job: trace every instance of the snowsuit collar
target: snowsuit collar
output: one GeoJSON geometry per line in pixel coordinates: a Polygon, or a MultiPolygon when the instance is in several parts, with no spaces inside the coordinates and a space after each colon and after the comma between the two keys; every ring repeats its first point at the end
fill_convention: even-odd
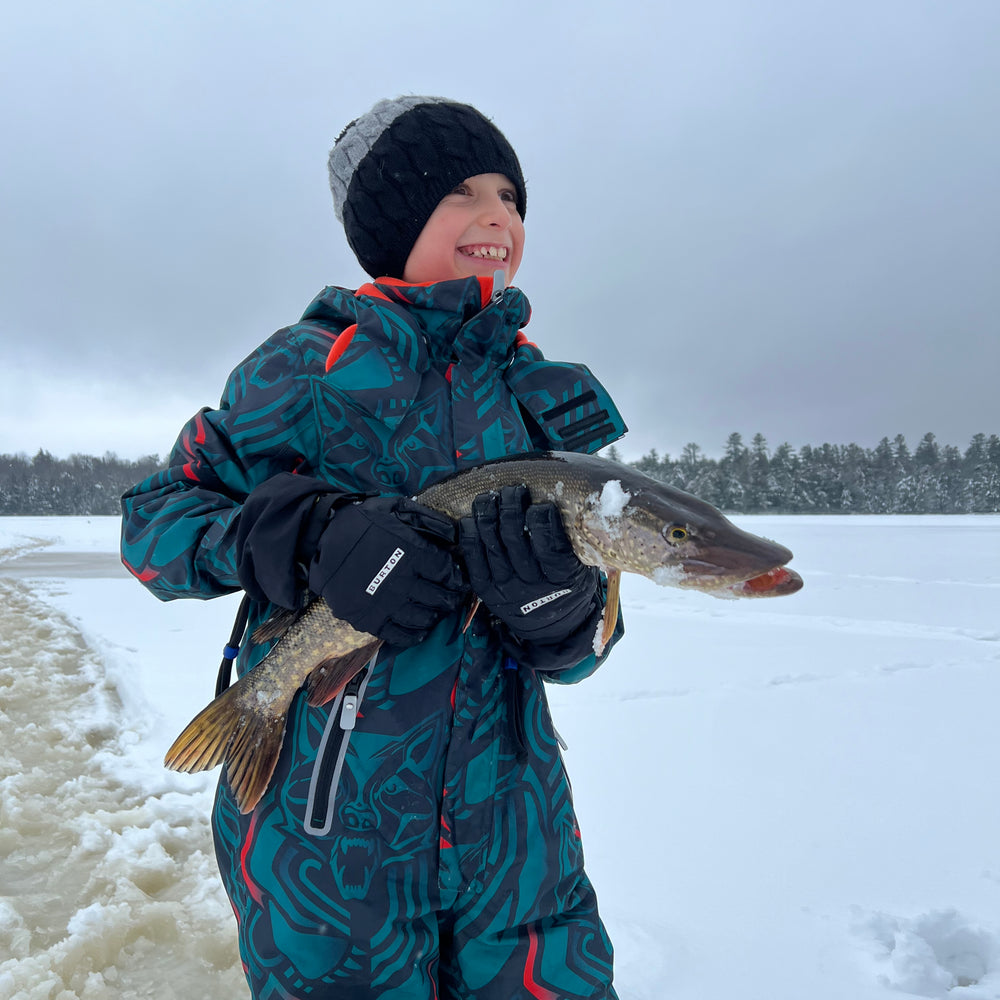
{"type": "Polygon", "coordinates": [[[338,363],[358,331],[385,350],[390,350],[410,369],[420,375],[431,365],[442,367],[462,360],[503,364],[517,347],[519,330],[530,320],[530,303],[517,287],[507,287],[497,299],[492,301],[492,278],[474,277],[414,285],[388,277],[361,286],[354,294],[338,287],[327,288],[310,304],[302,318],[303,322],[317,321],[344,326],[328,357],[328,370],[338,363]]]}
{"type": "Polygon", "coordinates": [[[308,308],[300,325],[331,337],[324,374],[313,383],[313,402],[325,442],[315,449],[325,457],[321,474],[334,479],[349,468],[355,478],[347,487],[413,493],[457,469],[534,449],[594,451],[620,436],[626,427],[603,387],[584,366],[547,361],[519,330],[531,314],[526,297],[514,287],[494,296],[491,279],[469,278],[414,286],[394,279],[380,279],[353,292],[335,287],[326,288],[308,308]]]}

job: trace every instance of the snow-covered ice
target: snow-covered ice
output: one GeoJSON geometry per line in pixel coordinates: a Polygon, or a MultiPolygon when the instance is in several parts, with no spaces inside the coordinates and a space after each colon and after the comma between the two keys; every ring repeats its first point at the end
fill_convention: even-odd
{"type": "MultiPolygon", "coordinates": [[[[998,1000],[1000,996],[1000,738],[1000,516],[974,517],[740,517],[737,524],[790,546],[806,587],[797,595],[771,600],[721,601],[627,577],[622,587],[627,633],[602,671],[579,686],[551,689],[554,716],[564,738],[588,863],[617,952],[617,984],[622,1000],[998,1000]]],[[[218,881],[207,823],[215,775],[175,775],[160,766],[164,748],[208,698],[235,608],[235,599],[159,603],[116,566],[118,522],[112,518],[1,518],[0,523],[0,994],[1,1000],[115,1000],[245,996],[232,915],[218,881]]]]}

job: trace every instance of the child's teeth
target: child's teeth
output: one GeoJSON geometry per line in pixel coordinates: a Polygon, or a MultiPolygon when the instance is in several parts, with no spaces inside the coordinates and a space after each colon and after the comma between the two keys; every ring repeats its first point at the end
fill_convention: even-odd
{"type": "Polygon", "coordinates": [[[472,256],[505,260],[508,253],[507,248],[503,247],[488,246],[481,246],[479,247],[471,247],[468,251],[472,256]]]}

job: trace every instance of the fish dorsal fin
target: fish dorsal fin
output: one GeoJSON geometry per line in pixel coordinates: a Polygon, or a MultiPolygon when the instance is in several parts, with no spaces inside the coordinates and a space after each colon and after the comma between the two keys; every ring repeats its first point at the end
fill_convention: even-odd
{"type": "Polygon", "coordinates": [[[303,614],[304,610],[292,610],[283,608],[278,610],[256,628],[251,637],[253,642],[258,644],[281,638],[303,614]]]}

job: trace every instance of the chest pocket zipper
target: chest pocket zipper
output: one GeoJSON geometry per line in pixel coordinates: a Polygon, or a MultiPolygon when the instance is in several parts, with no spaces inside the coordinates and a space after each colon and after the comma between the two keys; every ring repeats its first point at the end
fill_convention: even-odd
{"type": "Polygon", "coordinates": [[[374,659],[352,679],[334,701],[318,750],[309,786],[304,827],[306,833],[315,836],[326,836],[332,827],[336,796],[351,736],[355,726],[360,706],[374,663],[374,659]]]}

